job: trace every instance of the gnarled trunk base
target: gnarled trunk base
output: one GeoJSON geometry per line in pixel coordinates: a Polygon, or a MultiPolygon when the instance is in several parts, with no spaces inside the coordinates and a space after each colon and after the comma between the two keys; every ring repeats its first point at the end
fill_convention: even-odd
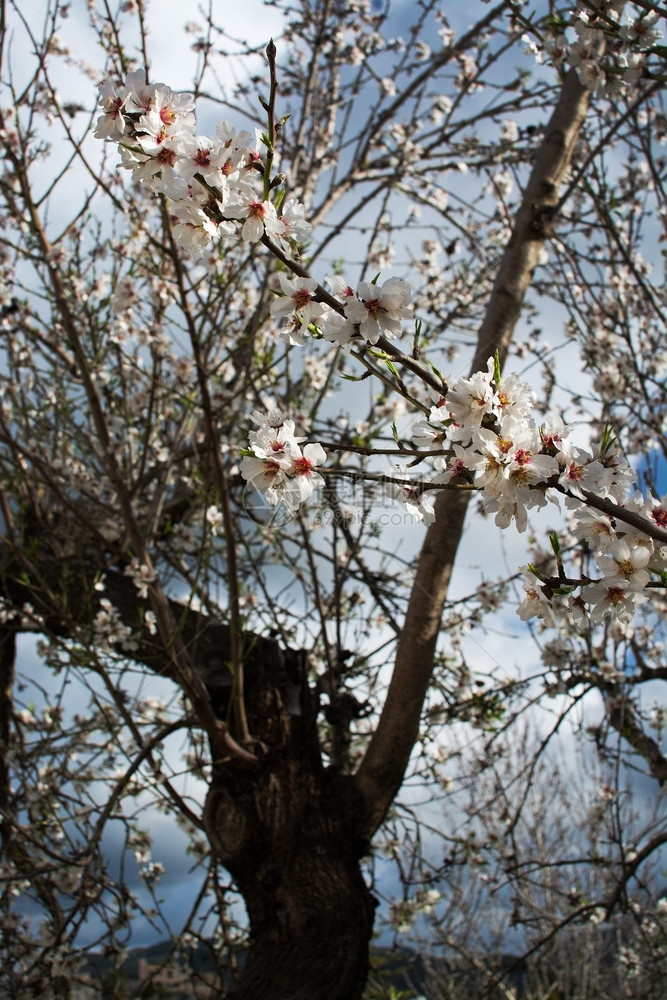
{"type": "Polygon", "coordinates": [[[279,881],[269,882],[266,867],[257,878],[245,876],[243,892],[250,916],[252,937],[247,959],[237,985],[230,993],[229,1000],[348,1000],[357,1000],[361,997],[368,974],[368,952],[373,923],[374,901],[362,878],[358,864],[331,856],[315,845],[310,850],[305,840],[301,851],[279,875],[279,881]]]}
{"type": "Polygon", "coordinates": [[[250,922],[250,946],[240,976],[229,995],[229,1000],[359,1000],[368,974],[368,953],[376,903],[361,874],[360,859],[367,850],[365,811],[354,778],[323,767],[317,729],[317,697],[308,684],[307,665],[303,654],[275,647],[247,660],[245,672],[246,702],[250,732],[263,746],[256,769],[242,769],[232,759],[215,764],[205,810],[205,825],[213,849],[232,876],[245,901],[250,922]]]}

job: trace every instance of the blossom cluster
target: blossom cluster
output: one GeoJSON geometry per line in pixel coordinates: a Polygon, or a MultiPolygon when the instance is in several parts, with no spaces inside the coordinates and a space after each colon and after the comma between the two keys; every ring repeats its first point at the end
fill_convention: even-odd
{"type": "MultiPolygon", "coordinates": [[[[302,203],[290,196],[276,209],[266,177],[266,166],[258,150],[259,138],[245,131],[237,132],[228,121],[218,123],[215,140],[195,134],[194,98],[188,94],[176,93],[164,84],[147,85],[143,69],[128,74],[122,86],[106,80],[99,87],[102,112],[96,123],[95,137],[118,142],[122,165],[132,172],[132,180],[167,198],[174,221],[174,240],[195,258],[200,258],[225,237],[255,243],[266,234],[287,255],[308,238],[311,231],[302,203]]],[[[410,290],[405,281],[394,276],[383,283],[361,282],[355,292],[338,274],[326,279],[332,293],[340,299],[338,308],[321,300],[322,289],[312,277],[281,274],[270,313],[287,324],[281,335],[291,344],[302,345],[309,330],[341,346],[348,346],[354,337],[375,345],[382,334],[390,338],[401,335],[403,321],[411,318],[410,290]]]]}
{"type": "Polygon", "coordinates": [[[534,416],[535,393],[515,374],[501,376],[496,362],[490,358],[486,371],[453,381],[445,397],[432,407],[428,419],[415,427],[415,444],[445,451],[434,458],[435,483],[469,485],[484,492],[487,509],[496,512],[496,525],[506,527],[513,521],[521,532],[527,527],[527,511],[564,499],[567,507],[573,512],[573,533],[594,559],[599,577],[574,581],[548,581],[533,567],[524,570],[526,597],[518,609],[521,619],[540,618],[553,625],[558,615],[572,616],[580,624],[588,614],[598,624],[607,614],[623,622],[633,618],[637,605],[647,600],[646,584],[667,574],[667,533],[663,542],[622,519],[626,513],[634,525],[644,522],[648,531],[657,527],[659,533],[667,527],[667,505],[653,497],[629,496],[635,473],[605,437],[597,449],[591,452],[572,443],[571,431],[559,417],[551,417],[539,426],[534,416]],[[616,516],[589,507],[590,498],[613,504],[616,516]]]}
{"type": "Polygon", "coordinates": [[[311,227],[305,220],[303,207],[295,198],[288,198],[278,210],[267,194],[264,179],[264,165],[258,150],[259,138],[246,131],[239,132],[227,121],[218,123],[215,139],[197,135],[193,95],[174,92],[164,84],[147,85],[144,70],[128,73],[122,86],[107,80],[99,85],[101,112],[94,135],[98,138],[115,141],[119,146],[122,165],[131,171],[133,181],[147,185],[154,193],[167,196],[174,221],[174,239],[194,257],[201,257],[225,237],[239,237],[246,242],[256,242],[265,234],[276,241],[288,253],[293,242],[301,242],[308,237],[311,227]]]}
{"type": "MultiPolygon", "coordinates": [[[[428,482],[421,483],[398,477],[388,481],[388,495],[404,504],[411,516],[430,524],[436,515],[426,495],[440,488],[471,488],[481,491],[498,527],[504,528],[514,521],[519,531],[525,531],[529,510],[563,502],[573,513],[573,533],[594,559],[598,577],[549,581],[534,567],[524,569],[525,598],[518,609],[521,619],[540,618],[549,626],[565,615],[580,625],[588,616],[596,624],[608,615],[619,621],[631,621],[637,606],[647,600],[647,584],[667,579],[667,533],[663,543],[659,537],[667,527],[667,505],[653,497],[628,496],[635,474],[606,439],[592,452],[573,444],[569,428],[556,416],[539,425],[534,415],[535,393],[514,373],[501,377],[497,360],[491,358],[485,371],[453,380],[446,393],[414,427],[414,442],[430,458],[434,474],[428,482]],[[590,497],[613,504],[615,516],[590,507],[590,497]]],[[[260,429],[250,433],[250,447],[242,461],[240,473],[274,505],[283,502],[294,511],[324,482],[317,469],[326,458],[322,445],[310,443],[302,449],[293,422],[279,414],[255,415],[260,429]]]]}
{"type": "MultiPolygon", "coordinates": [[[[652,582],[661,588],[667,579],[667,542],[654,539],[640,529],[629,525],[620,519],[586,507],[580,502],[573,514],[573,533],[586,547],[600,576],[573,581],[564,580],[562,586],[543,578],[533,565],[524,569],[524,600],[516,611],[524,621],[537,616],[548,626],[572,621],[580,627],[588,619],[598,625],[607,617],[624,624],[632,622],[638,605],[645,603],[649,596],[647,588],[652,582]]],[[[663,531],[667,525],[667,497],[660,501],[650,495],[646,498],[639,493],[622,504],[624,511],[646,521],[647,528],[655,526],[663,531]]]]}
{"type": "Polygon", "coordinates": [[[340,347],[347,347],[356,337],[372,345],[377,343],[382,334],[391,340],[402,334],[402,322],[412,317],[411,294],[408,284],[398,277],[392,277],[379,284],[375,282],[360,282],[356,291],[339,275],[327,276],[326,282],[334,295],[338,297],[339,309],[316,299],[319,292],[318,283],[311,277],[298,277],[293,279],[281,274],[279,278],[282,294],[272,302],[271,312],[274,316],[287,317],[289,324],[284,336],[290,343],[301,346],[312,324],[314,332],[340,347]]]}
{"type": "Polygon", "coordinates": [[[664,34],[657,26],[660,16],[657,10],[639,10],[637,18],[625,12],[626,0],[595,0],[595,3],[579,2],[572,12],[567,34],[563,22],[541,46],[525,35],[526,47],[541,63],[545,57],[556,66],[568,65],[575,69],[581,83],[589,90],[607,97],[618,97],[627,86],[633,86],[645,74],[649,52],[664,34]]]}
{"type": "Polygon", "coordinates": [[[295,436],[295,423],[276,411],[265,414],[254,412],[253,418],[259,425],[258,429],[249,433],[250,448],[245,451],[240,467],[241,475],[256,489],[263,491],[269,504],[274,506],[282,502],[291,510],[296,510],[325,481],[316,469],[326,460],[326,453],[320,444],[313,443],[300,447],[304,439],[295,436]]]}
{"type": "Polygon", "coordinates": [[[420,915],[431,913],[442,897],[440,892],[436,889],[428,889],[421,886],[414,896],[395,901],[391,904],[389,912],[389,920],[391,924],[399,934],[406,934],[410,932],[420,915]]]}

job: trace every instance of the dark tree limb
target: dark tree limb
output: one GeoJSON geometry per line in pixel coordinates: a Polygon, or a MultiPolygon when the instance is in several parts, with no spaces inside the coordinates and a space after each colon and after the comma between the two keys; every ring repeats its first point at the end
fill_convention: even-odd
{"type": "Polygon", "coordinates": [[[634,708],[627,698],[616,698],[606,700],[608,722],[616,731],[645,761],[652,775],[662,787],[667,781],[667,758],[663,753],[659,744],[648,735],[638,718],[634,708]]]}
{"type": "Polygon", "coordinates": [[[16,630],[10,625],[5,625],[0,628],[0,851],[5,850],[12,826],[8,823],[10,779],[7,751],[9,747],[10,738],[16,654],[16,630]]]}

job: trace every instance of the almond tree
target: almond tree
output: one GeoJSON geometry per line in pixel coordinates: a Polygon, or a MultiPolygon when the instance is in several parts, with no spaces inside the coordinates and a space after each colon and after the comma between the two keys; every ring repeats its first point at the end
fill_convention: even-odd
{"type": "MultiPolygon", "coordinates": [[[[185,825],[206,880],[178,940],[181,948],[206,935],[222,967],[232,932],[226,883],[243,895],[251,930],[246,958],[226,996],[352,999],[364,990],[376,900],[363,868],[410,770],[435,773],[451,725],[467,719],[483,729],[490,764],[501,719],[504,733],[532,703],[555,692],[566,700],[561,719],[590,691],[600,699],[597,747],[665,782],[660,715],[650,716],[637,695],[641,685],[664,680],[659,628],[667,527],[655,456],[664,448],[664,294],[650,246],[664,218],[663,64],[658,5],[597,0],[559,11],[551,4],[472,4],[463,29],[443,3],[421,2],[411,16],[359,2],[272,3],[281,31],[259,51],[227,34],[215,9],[190,31],[197,60],[191,94],[153,76],[150,28],[158,14],[144,3],[64,5],[52,0],[36,18],[3,3],[3,399],[0,411],[2,542],[2,881],[7,990],[71,996],[83,927],[97,922],[108,953],[122,951],[139,900],[105,859],[105,837],[119,828],[153,900],[149,918],[160,925],[159,878],[141,813],[152,800],[185,825]],[[456,637],[504,600],[495,579],[461,606],[447,603],[455,562],[473,494],[480,492],[499,529],[524,530],[532,511],[560,499],[573,518],[527,566],[520,616],[560,631],[545,647],[546,689],[490,675],[475,688],[456,637]],[[373,512],[379,493],[408,519],[428,523],[418,555],[396,556],[395,539],[373,512]],[[585,376],[568,399],[568,380],[537,324],[579,346],[585,376]],[[37,633],[45,679],[20,670],[16,642],[22,633],[37,633]],[[523,378],[507,373],[528,357],[540,363],[546,388],[539,406],[523,378]],[[87,47],[67,48],[68,33],[94,40],[105,64],[89,68],[87,47]],[[566,425],[574,416],[589,427],[590,449],[566,425]],[[460,351],[470,364],[470,379],[449,376],[460,351]],[[197,920],[207,905],[219,923],[215,936],[197,920]],[[217,75],[235,59],[238,83],[227,86],[217,75]]],[[[581,915],[615,912],[666,833],[654,827],[628,864],[605,863],[604,898],[581,902],[581,915]]]]}

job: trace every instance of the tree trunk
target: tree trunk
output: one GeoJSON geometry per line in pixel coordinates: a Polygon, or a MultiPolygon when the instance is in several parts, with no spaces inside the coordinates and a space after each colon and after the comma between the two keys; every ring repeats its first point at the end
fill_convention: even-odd
{"type": "Polygon", "coordinates": [[[261,742],[258,766],[249,772],[233,760],[216,763],[205,809],[205,824],[212,847],[234,879],[246,903],[252,938],[241,974],[228,1000],[355,1000],[361,996],[368,973],[368,948],[373,926],[375,900],[363,880],[359,862],[369,845],[360,832],[365,828],[362,804],[354,779],[322,766],[317,729],[317,697],[309,686],[305,656],[292,650],[281,651],[276,644],[272,652],[265,646],[261,659],[250,653],[245,669],[248,722],[253,737],[261,742]]]}
{"type": "Polygon", "coordinates": [[[374,901],[362,878],[357,859],[349,856],[342,832],[336,837],[334,823],[328,828],[316,818],[299,831],[292,830],[293,839],[280,854],[275,843],[263,857],[227,859],[227,864],[244,896],[251,925],[251,943],[239,981],[229,994],[229,1000],[355,1000],[361,997],[368,974],[368,949],[373,925],[374,901]]]}

